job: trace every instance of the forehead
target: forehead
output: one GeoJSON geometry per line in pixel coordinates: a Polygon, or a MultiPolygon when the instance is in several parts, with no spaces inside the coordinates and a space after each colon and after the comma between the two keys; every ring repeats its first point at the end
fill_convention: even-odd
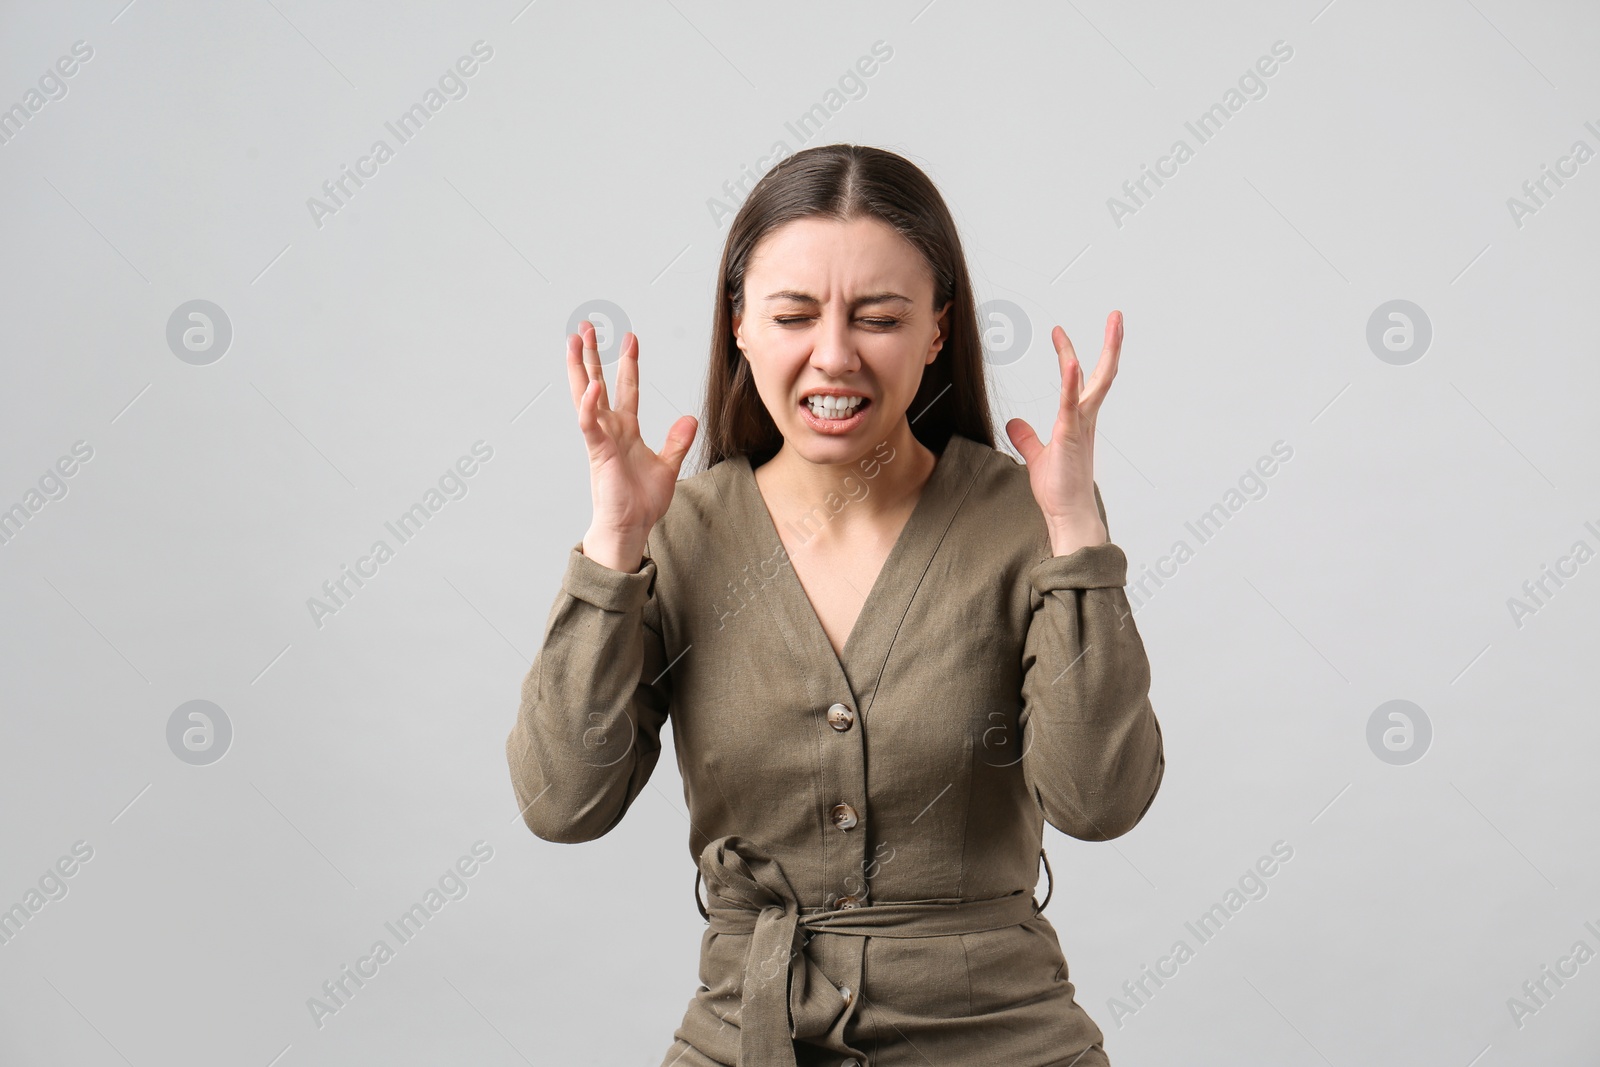
{"type": "Polygon", "coordinates": [[[788,222],[765,235],[756,245],[746,270],[745,289],[747,299],[762,301],[776,291],[795,291],[809,293],[824,301],[833,296],[849,297],[862,292],[896,291],[915,298],[932,295],[932,271],[916,248],[887,224],[872,218],[860,218],[846,222],[821,218],[805,218],[788,222]]]}

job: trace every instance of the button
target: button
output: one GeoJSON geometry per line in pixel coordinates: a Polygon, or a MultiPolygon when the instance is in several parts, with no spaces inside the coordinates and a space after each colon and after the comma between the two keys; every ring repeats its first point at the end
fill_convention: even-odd
{"type": "MultiPolygon", "coordinates": [[[[852,1002],[854,994],[850,987],[846,986],[840,988],[841,998],[847,1006],[852,1002]]],[[[847,1061],[853,1064],[857,1061],[847,1061]]]]}
{"type": "Polygon", "coordinates": [[[862,898],[852,895],[847,895],[839,898],[836,902],[836,907],[842,909],[848,909],[861,907],[863,903],[862,898]]]}
{"type": "Polygon", "coordinates": [[[831,818],[835,825],[842,830],[848,830],[858,825],[858,817],[854,808],[847,804],[841,803],[834,806],[831,811],[831,818]]]}
{"type": "Polygon", "coordinates": [[[850,729],[855,719],[855,714],[852,709],[841,703],[835,703],[828,708],[827,715],[827,720],[830,726],[838,731],[845,731],[850,729]]]}

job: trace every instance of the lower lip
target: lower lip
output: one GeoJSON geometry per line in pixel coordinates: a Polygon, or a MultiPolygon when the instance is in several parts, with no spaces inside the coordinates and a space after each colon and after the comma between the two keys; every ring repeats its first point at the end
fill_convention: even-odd
{"type": "Polygon", "coordinates": [[[838,435],[850,432],[863,422],[871,404],[871,400],[864,400],[849,418],[835,419],[823,419],[813,413],[809,404],[804,401],[799,402],[802,419],[812,429],[822,434],[838,435]]]}

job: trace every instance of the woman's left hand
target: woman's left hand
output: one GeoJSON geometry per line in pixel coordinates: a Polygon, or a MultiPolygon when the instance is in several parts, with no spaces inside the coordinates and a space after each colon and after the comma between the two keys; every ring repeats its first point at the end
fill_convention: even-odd
{"type": "Polygon", "coordinates": [[[1051,333],[1061,367],[1060,405],[1048,445],[1042,443],[1027,421],[1015,417],[1006,423],[1007,434],[1027,465],[1031,488],[1043,514],[1055,555],[1066,555],[1078,548],[1105,543],[1109,538],[1098,511],[1094,493],[1093,464],[1094,435],[1099,408],[1117,372],[1123,329],[1122,313],[1114,311],[1107,317],[1103,349],[1095,370],[1087,385],[1083,384],[1081,367],[1069,338],[1058,324],[1051,333]]]}

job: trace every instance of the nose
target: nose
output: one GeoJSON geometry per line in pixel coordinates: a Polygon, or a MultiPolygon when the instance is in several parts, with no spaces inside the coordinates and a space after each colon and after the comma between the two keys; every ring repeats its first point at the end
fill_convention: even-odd
{"type": "Polygon", "coordinates": [[[837,315],[825,311],[820,317],[820,326],[816,333],[810,362],[813,367],[830,377],[841,377],[860,368],[860,363],[850,331],[850,322],[847,314],[837,315]]]}

